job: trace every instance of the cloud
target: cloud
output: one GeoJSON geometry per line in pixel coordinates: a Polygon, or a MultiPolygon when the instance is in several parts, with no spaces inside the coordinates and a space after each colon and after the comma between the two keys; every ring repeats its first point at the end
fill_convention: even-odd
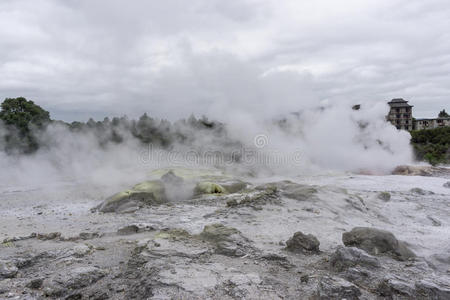
{"type": "Polygon", "coordinates": [[[385,101],[395,97],[407,97],[415,107],[415,117],[433,116],[448,103],[450,76],[447,71],[450,64],[449,20],[450,4],[446,1],[345,1],[345,5],[331,0],[313,1],[190,1],[134,1],[131,5],[122,1],[66,1],[42,0],[37,1],[7,0],[0,3],[0,70],[2,77],[0,84],[0,98],[24,96],[32,99],[51,111],[54,118],[69,120],[127,114],[133,117],[145,111],[159,117],[176,118],[193,112],[219,114],[228,111],[260,115],[277,114],[308,104],[325,100],[339,102],[385,101]]]}

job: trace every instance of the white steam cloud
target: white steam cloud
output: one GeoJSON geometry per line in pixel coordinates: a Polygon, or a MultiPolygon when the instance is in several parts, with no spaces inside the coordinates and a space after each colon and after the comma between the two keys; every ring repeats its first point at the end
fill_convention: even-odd
{"type": "MultiPolygon", "coordinates": [[[[181,129],[194,142],[188,146],[182,143],[174,143],[169,150],[163,150],[143,145],[127,131],[120,132],[124,139],[121,144],[109,144],[100,148],[97,136],[90,132],[71,132],[64,125],[52,124],[39,138],[47,146],[40,149],[37,153],[26,156],[9,156],[0,152],[0,179],[3,185],[40,184],[58,181],[85,181],[100,185],[110,185],[131,184],[145,179],[149,171],[153,168],[184,165],[190,167],[216,167],[244,171],[248,174],[259,175],[289,175],[321,170],[333,170],[363,172],[379,174],[388,172],[398,165],[412,163],[412,152],[409,143],[409,133],[397,130],[384,119],[388,109],[387,104],[381,103],[371,106],[363,104],[360,110],[353,110],[350,103],[342,103],[338,105],[324,103],[313,108],[298,106],[297,113],[283,114],[275,110],[271,118],[267,110],[264,116],[249,110],[241,110],[236,106],[228,113],[223,114],[221,120],[226,122],[227,140],[188,128],[181,129]],[[226,158],[219,161],[215,159],[204,160],[206,156],[220,151],[226,158]],[[239,155],[239,160],[232,162],[230,155],[239,155]],[[229,140],[237,142],[229,144],[229,140]]],[[[225,103],[218,103],[217,107],[225,106],[225,103]]]]}

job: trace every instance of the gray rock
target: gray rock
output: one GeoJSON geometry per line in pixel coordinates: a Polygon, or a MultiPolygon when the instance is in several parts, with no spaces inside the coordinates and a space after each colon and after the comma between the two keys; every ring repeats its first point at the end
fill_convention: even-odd
{"type": "Polygon", "coordinates": [[[128,225],[123,227],[119,229],[118,228],[117,234],[122,235],[128,235],[137,233],[139,231],[139,227],[138,226],[133,224],[134,225],[128,225]]]}
{"type": "Polygon", "coordinates": [[[376,268],[380,267],[380,264],[377,258],[369,255],[364,251],[360,249],[352,247],[339,247],[333,254],[330,259],[330,264],[333,269],[339,272],[351,267],[358,266],[362,266],[376,268]]]}
{"type": "Polygon", "coordinates": [[[16,265],[12,261],[0,260],[0,279],[7,278],[11,278],[15,277],[18,272],[18,269],[16,265]]]}
{"type": "Polygon", "coordinates": [[[433,217],[429,215],[427,215],[427,218],[431,221],[433,226],[440,226],[443,224],[440,221],[433,217]]]}
{"type": "Polygon", "coordinates": [[[376,289],[377,293],[381,296],[386,297],[390,299],[394,298],[395,300],[399,296],[404,298],[398,298],[401,299],[405,298],[410,299],[414,298],[415,289],[413,285],[400,279],[394,278],[384,278],[378,285],[376,289]],[[392,296],[397,296],[395,298],[392,296]]]}
{"type": "Polygon", "coordinates": [[[100,234],[97,232],[81,232],[78,237],[80,238],[78,239],[87,240],[92,239],[100,237],[100,234]]]}
{"type": "Polygon", "coordinates": [[[361,296],[361,292],[357,286],[341,278],[324,276],[320,278],[319,282],[318,287],[315,294],[315,299],[346,299],[348,300],[357,299],[361,296]]]}
{"type": "Polygon", "coordinates": [[[406,260],[416,256],[403,242],[397,240],[393,234],[387,231],[373,228],[363,227],[355,227],[349,232],[343,233],[342,239],[345,246],[351,247],[354,246],[364,250],[373,255],[386,254],[398,260],[406,260]]]}
{"type": "Polygon", "coordinates": [[[215,248],[215,253],[230,256],[243,256],[246,254],[244,249],[249,241],[243,236],[240,231],[234,228],[225,226],[221,224],[213,224],[209,225],[205,225],[204,229],[200,235],[200,238],[213,244],[215,248]]]}
{"type": "Polygon", "coordinates": [[[44,282],[46,294],[52,296],[61,295],[67,289],[73,290],[82,288],[90,285],[95,283],[102,278],[107,275],[106,271],[96,267],[90,266],[85,267],[79,267],[56,274],[50,281],[44,282]]]}
{"type": "Polygon", "coordinates": [[[444,182],[443,187],[447,188],[450,188],[450,181],[449,181],[445,183],[444,182]]]}
{"type": "Polygon", "coordinates": [[[316,237],[311,234],[306,235],[299,231],[299,232],[294,233],[293,237],[290,238],[286,243],[286,250],[293,252],[302,253],[317,253],[321,250],[319,250],[320,243],[316,237]]]}

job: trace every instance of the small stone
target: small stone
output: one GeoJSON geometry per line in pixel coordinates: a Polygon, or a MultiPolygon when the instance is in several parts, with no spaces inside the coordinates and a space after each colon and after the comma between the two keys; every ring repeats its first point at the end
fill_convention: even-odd
{"type": "Polygon", "coordinates": [[[86,240],[93,239],[101,236],[96,232],[82,232],[79,234],[79,238],[83,240],[86,240]]]}
{"type": "Polygon", "coordinates": [[[125,227],[120,228],[117,232],[117,234],[122,235],[129,235],[137,233],[139,231],[139,227],[138,226],[133,224],[134,225],[123,226],[125,227]]]}
{"type": "Polygon", "coordinates": [[[84,257],[85,256],[91,253],[92,249],[92,247],[87,246],[89,245],[82,244],[80,245],[78,245],[73,248],[74,256],[78,258],[84,257]]]}
{"type": "Polygon", "coordinates": [[[434,192],[421,189],[422,188],[413,188],[409,191],[412,193],[420,195],[433,195],[434,193],[434,192]]]}
{"type": "Polygon", "coordinates": [[[33,279],[29,282],[27,283],[26,287],[33,289],[38,289],[42,287],[43,281],[45,279],[41,278],[36,278],[34,279],[33,279]]]}
{"type": "Polygon", "coordinates": [[[286,248],[287,250],[292,252],[309,253],[317,253],[321,251],[319,249],[320,243],[316,237],[310,234],[306,235],[301,232],[296,232],[286,243],[286,248]]]}
{"type": "Polygon", "coordinates": [[[427,218],[431,221],[433,226],[440,226],[443,224],[440,221],[433,217],[428,215],[427,218]]]}
{"type": "Polygon", "coordinates": [[[17,275],[18,271],[18,269],[17,267],[12,261],[0,260],[0,279],[5,278],[13,278],[17,275]]]}
{"type": "Polygon", "coordinates": [[[391,199],[391,194],[388,192],[380,192],[377,196],[378,199],[382,200],[387,202],[388,201],[391,199]]]}
{"type": "Polygon", "coordinates": [[[445,183],[444,182],[443,187],[447,188],[450,188],[450,181],[449,181],[445,183]]]}

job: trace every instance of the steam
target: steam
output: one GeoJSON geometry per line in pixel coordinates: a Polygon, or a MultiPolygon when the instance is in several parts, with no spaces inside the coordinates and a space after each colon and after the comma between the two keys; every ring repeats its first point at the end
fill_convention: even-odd
{"type": "MultiPolygon", "coordinates": [[[[36,154],[25,156],[9,156],[0,151],[0,179],[3,185],[40,184],[58,181],[83,181],[101,185],[131,184],[146,179],[150,171],[155,168],[178,166],[228,169],[258,176],[267,175],[291,175],[311,172],[311,170],[334,170],[373,173],[377,174],[386,173],[398,165],[412,163],[412,153],[409,143],[409,133],[397,130],[385,120],[387,105],[383,103],[373,105],[363,104],[360,110],[352,110],[350,103],[331,104],[323,103],[312,108],[303,108],[296,112],[284,115],[280,114],[269,119],[243,111],[221,117],[227,122],[224,127],[226,131],[223,136],[216,136],[216,132],[200,131],[188,126],[184,123],[176,123],[180,130],[189,137],[190,143],[176,142],[168,149],[163,149],[153,145],[144,145],[124,129],[120,132],[124,142],[117,144],[99,145],[99,137],[90,131],[76,132],[70,131],[67,127],[57,123],[51,125],[37,137],[44,145],[36,154]]],[[[5,134],[5,129],[1,128],[0,133],[5,134]]]]}

